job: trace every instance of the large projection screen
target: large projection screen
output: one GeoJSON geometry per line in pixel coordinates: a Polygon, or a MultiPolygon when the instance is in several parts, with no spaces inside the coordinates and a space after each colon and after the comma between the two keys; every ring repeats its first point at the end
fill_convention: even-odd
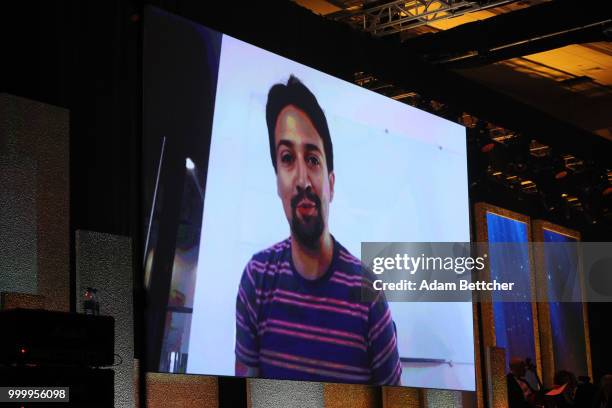
{"type": "MultiPolygon", "coordinates": [[[[188,190],[189,174],[194,173],[202,201],[201,226],[198,239],[188,248],[176,244],[168,297],[159,301],[168,303],[161,370],[182,372],[212,375],[235,375],[237,323],[237,305],[243,272],[253,256],[279,243],[274,250],[286,250],[291,231],[281,197],[278,176],[272,164],[266,116],[269,89],[276,84],[287,84],[292,75],[311,91],[323,111],[333,146],[333,194],[330,198],[327,226],[335,241],[356,258],[360,257],[361,242],[469,242],[470,232],[465,129],[459,125],[362,88],[223,34],[218,52],[208,52],[209,58],[219,58],[208,66],[218,67],[210,132],[194,132],[186,138],[199,146],[206,140],[207,159],[192,162],[188,146],[180,158],[186,162],[183,196],[188,190]],[[174,318],[171,313],[188,313],[174,318]]],[[[388,306],[396,334],[401,373],[394,385],[475,391],[473,320],[471,303],[445,303],[389,302],[388,306]]],[[[276,352],[285,363],[282,379],[391,384],[382,380],[368,380],[365,375],[335,376],[333,362],[276,352]],[[329,370],[316,370],[318,365],[329,370]]],[[[293,312],[292,328],[273,338],[280,350],[289,343],[297,342],[305,348],[318,341],[329,343],[349,334],[320,326],[318,312],[306,313],[304,322],[293,312]]],[[[209,29],[155,9],[148,9],[147,33],[156,31],[155,23],[166,30],[192,31],[191,40],[173,46],[206,55],[207,38],[216,38],[209,29]]],[[[147,106],[170,106],[177,111],[184,102],[179,94],[148,93],[158,99],[151,101],[145,88],[145,143],[164,148],[154,122],[168,119],[147,112],[147,106]]],[[[165,238],[155,222],[163,224],[163,211],[154,207],[160,198],[152,195],[148,228],[154,230],[146,250],[148,267],[159,255],[151,248],[166,239],[177,239],[177,234],[165,238]]],[[[155,58],[145,55],[145,61],[164,61],[164,49],[156,48],[151,35],[144,52],[159,53],[155,58]]],[[[326,285],[341,284],[345,276],[332,270],[326,285]]],[[[164,270],[152,268],[146,278],[154,282],[164,270]]],[[[197,76],[197,72],[177,68],[174,72],[185,82],[185,72],[197,76]]],[[[153,166],[153,159],[150,174],[158,176],[165,166],[153,166]]],[[[296,296],[306,303],[313,299],[307,291],[296,296]]],[[[144,66],[148,78],[155,78],[156,68],[144,66]]],[[[198,121],[198,106],[185,106],[198,121]]],[[[165,191],[163,206],[168,207],[170,185],[165,191]]],[[[316,298],[317,306],[303,305],[314,310],[328,298],[316,298]]],[[[360,370],[347,362],[348,370],[360,370]]]]}

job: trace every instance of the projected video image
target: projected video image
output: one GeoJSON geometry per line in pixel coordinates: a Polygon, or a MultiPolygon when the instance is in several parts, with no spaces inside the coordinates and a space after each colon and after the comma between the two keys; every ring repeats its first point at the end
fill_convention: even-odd
{"type": "MultiPolygon", "coordinates": [[[[214,103],[210,131],[186,132],[196,145],[206,144],[206,160],[197,160],[187,146],[184,153],[195,161],[185,172],[183,195],[195,183],[195,197],[201,200],[201,224],[186,246],[176,245],[170,286],[159,292],[171,294],[163,299],[165,315],[159,370],[203,374],[469,390],[475,390],[472,303],[444,303],[388,302],[380,292],[371,303],[361,301],[362,280],[367,278],[360,265],[361,242],[464,242],[470,240],[465,128],[225,35],[213,46],[211,31],[166,14],[151,21],[161,20],[191,32],[196,40],[180,43],[180,47],[210,47],[208,67],[214,67],[214,103]]],[[[180,94],[156,104],[181,104],[180,94]]],[[[151,267],[149,288],[155,288],[159,278],[151,267]]],[[[149,248],[145,250],[152,265],[160,254],[149,248]]],[[[150,242],[164,241],[161,226],[150,242]]],[[[145,121],[159,121],[158,115],[145,114],[145,121]]],[[[163,211],[155,208],[153,219],[163,219],[163,211]]],[[[167,207],[170,193],[166,189],[162,204],[167,207]]],[[[197,117],[199,107],[189,106],[189,110],[197,117]]],[[[163,146],[160,135],[154,146],[163,146]]]]}

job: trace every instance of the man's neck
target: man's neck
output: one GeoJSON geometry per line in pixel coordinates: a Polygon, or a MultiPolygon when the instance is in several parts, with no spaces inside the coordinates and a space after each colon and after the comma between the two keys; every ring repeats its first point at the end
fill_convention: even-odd
{"type": "Polygon", "coordinates": [[[320,239],[316,248],[310,248],[303,246],[292,234],[291,252],[293,263],[298,273],[304,278],[308,280],[315,280],[323,276],[329,267],[332,261],[334,245],[331,235],[328,231],[324,231],[320,239]]]}

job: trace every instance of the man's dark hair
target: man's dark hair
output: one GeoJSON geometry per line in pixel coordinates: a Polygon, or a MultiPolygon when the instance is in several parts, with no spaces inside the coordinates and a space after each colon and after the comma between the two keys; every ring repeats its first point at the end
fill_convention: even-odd
{"type": "Polygon", "coordinates": [[[304,112],[308,116],[323,142],[324,150],[328,172],[333,171],[333,148],[327,121],[323,111],[318,103],[316,98],[312,92],[295,76],[291,75],[286,84],[276,84],[271,87],[268,94],[268,98],[266,106],[266,118],[269,136],[270,154],[275,172],[277,171],[275,137],[275,132],[276,122],[282,109],[289,105],[293,105],[304,112]]]}

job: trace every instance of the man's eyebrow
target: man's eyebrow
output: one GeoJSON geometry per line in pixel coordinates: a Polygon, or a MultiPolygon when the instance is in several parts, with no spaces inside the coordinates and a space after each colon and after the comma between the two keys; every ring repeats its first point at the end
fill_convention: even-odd
{"type": "Polygon", "coordinates": [[[308,151],[316,151],[320,153],[321,153],[321,151],[319,147],[315,144],[307,143],[305,145],[305,150],[308,151]]]}
{"type": "MultiPolygon", "coordinates": [[[[280,146],[285,146],[291,149],[293,149],[295,146],[294,142],[286,139],[282,139],[278,142],[277,147],[277,151],[280,146]]],[[[316,151],[320,153],[322,153],[320,148],[315,144],[309,143],[305,143],[303,148],[307,151],[316,151]]]]}
{"type": "Polygon", "coordinates": [[[294,143],[292,141],[285,139],[281,139],[278,143],[276,148],[278,149],[280,146],[287,146],[288,148],[292,148],[294,147],[294,143]]]}

